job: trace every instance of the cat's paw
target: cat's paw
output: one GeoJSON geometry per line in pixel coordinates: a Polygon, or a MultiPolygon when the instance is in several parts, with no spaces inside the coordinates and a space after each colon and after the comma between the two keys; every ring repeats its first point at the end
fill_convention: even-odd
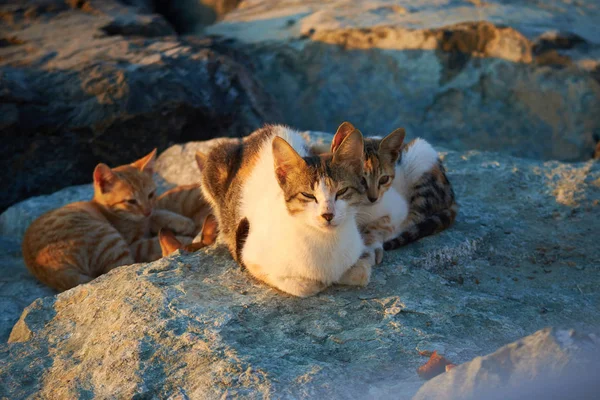
{"type": "Polygon", "coordinates": [[[360,286],[365,286],[369,283],[371,274],[371,268],[372,262],[366,258],[362,258],[354,265],[343,274],[338,283],[343,285],[360,286]]]}
{"type": "Polygon", "coordinates": [[[284,278],[274,283],[276,288],[294,296],[303,298],[312,296],[324,290],[327,286],[325,283],[313,280],[306,279],[302,278],[284,278]]]}
{"type": "Polygon", "coordinates": [[[173,229],[177,234],[185,236],[193,236],[197,233],[197,229],[196,225],[192,219],[188,218],[183,218],[178,220],[173,229]]]}
{"type": "Polygon", "coordinates": [[[378,265],[382,263],[383,261],[384,250],[382,244],[374,249],[375,260],[375,264],[378,265]]]}

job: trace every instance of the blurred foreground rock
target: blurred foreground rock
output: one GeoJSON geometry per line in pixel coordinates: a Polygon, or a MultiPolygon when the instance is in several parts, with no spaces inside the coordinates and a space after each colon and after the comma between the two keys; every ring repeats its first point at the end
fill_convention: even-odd
{"type": "MultiPolygon", "coordinates": [[[[178,254],[153,263],[124,266],[87,284],[59,295],[40,298],[24,310],[7,343],[0,345],[0,398],[52,397],[57,398],[106,397],[209,398],[224,396],[318,398],[411,398],[422,384],[415,370],[426,361],[417,351],[436,350],[459,365],[548,326],[571,327],[581,332],[594,332],[600,325],[600,257],[596,251],[600,213],[600,163],[591,161],[574,164],[528,160],[495,153],[471,151],[442,153],[461,208],[454,228],[385,255],[385,263],[375,269],[370,285],[363,289],[334,287],[315,297],[303,300],[288,297],[254,281],[232,261],[224,248],[212,248],[189,255],[178,254]]],[[[10,208],[0,218],[0,230],[3,240],[0,301],[14,312],[3,315],[0,333],[4,341],[25,300],[50,293],[26,274],[18,246],[22,230],[37,213],[92,194],[87,187],[64,190],[46,198],[34,198],[10,208]]],[[[211,144],[190,143],[169,149],[159,157],[158,176],[170,183],[198,179],[192,153],[211,144]]],[[[522,342],[536,349],[534,354],[561,354],[563,340],[548,330],[544,340],[522,342]]],[[[524,354],[521,361],[511,358],[506,371],[526,371],[529,365],[524,354]]],[[[457,371],[471,371],[468,363],[430,382],[448,378],[457,371]]],[[[516,344],[510,354],[522,355],[516,344]]],[[[328,141],[331,136],[312,134],[328,141]]]]}
{"type": "Polygon", "coordinates": [[[596,0],[566,1],[431,0],[405,1],[374,0],[368,1],[340,0],[333,1],[247,0],[217,23],[207,28],[207,32],[239,40],[239,47],[250,53],[258,65],[256,76],[279,101],[286,123],[304,129],[334,131],[343,120],[348,120],[368,134],[386,134],[404,125],[409,135],[425,137],[435,143],[456,150],[500,151],[523,157],[569,161],[590,159],[594,151],[594,135],[600,136],[600,38],[598,27],[600,4],[596,0]]]}
{"type": "Polygon", "coordinates": [[[126,6],[114,0],[75,1],[53,0],[14,1],[0,4],[0,136],[2,143],[0,154],[0,179],[4,189],[0,197],[0,211],[17,201],[33,195],[50,193],[66,186],[88,182],[95,165],[100,161],[115,166],[135,160],[155,147],[163,150],[173,143],[207,139],[214,137],[245,135],[264,123],[279,118],[270,98],[253,78],[251,65],[241,51],[229,49],[216,39],[176,36],[173,28],[161,15],[141,13],[151,10],[126,6]]]}
{"type": "Polygon", "coordinates": [[[596,398],[600,385],[597,381],[597,369],[600,365],[600,340],[594,335],[586,335],[574,331],[547,328],[501,348],[492,354],[476,358],[445,373],[427,382],[412,399],[414,400],[501,399],[568,398],[591,399],[596,398]]]}

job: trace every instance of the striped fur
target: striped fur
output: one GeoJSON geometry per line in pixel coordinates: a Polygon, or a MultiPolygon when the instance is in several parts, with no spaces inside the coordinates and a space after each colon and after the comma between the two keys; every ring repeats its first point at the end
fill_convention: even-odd
{"type": "Polygon", "coordinates": [[[194,252],[211,245],[215,243],[218,232],[216,220],[213,214],[208,214],[203,223],[199,241],[190,243],[186,245],[170,230],[166,228],[161,228],[159,231],[159,240],[163,258],[178,250],[181,250],[185,252],[194,252]]]}
{"type": "MultiPolygon", "coordinates": [[[[194,222],[190,219],[167,210],[155,210],[155,184],[152,179],[153,167],[156,155],[155,151],[131,164],[111,169],[104,164],[99,164],[94,171],[94,196],[91,201],[73,203],[47,213],[35,220],[27,229],[22,244],[24,260],[31,273],[40,281],[57,290],[62,291],[87,282],[119,266],[155,260],[162,256],[158,237],[151,237],[151,231],[166,226],[183,235],[178,238],[188,244],[196,230],[194,222]]],[[[178,205],[171,208],[184,210],[183,206],[178,205]]]]}
{"type": "MultiPolygon", "coordinates": [[[[458,210],[453,189],[447,177],[442,161],[438,159],[434,166],[426,172],[409,187],[409,215],[402,227],[401,233],[395,238],[384,243],[384,250],[392,250],[413,242],[421,238],[438,233],[450,227],[455,220],[458,210]]],[[[407,146],[411,146],[412,141],[407,146]]]]}

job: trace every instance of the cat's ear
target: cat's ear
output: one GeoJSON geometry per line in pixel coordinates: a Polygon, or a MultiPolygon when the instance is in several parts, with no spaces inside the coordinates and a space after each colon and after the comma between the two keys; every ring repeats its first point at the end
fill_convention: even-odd
{"type": "Polygon", "coordinates": [[[379,153],[387,158],[389,162],[394,163],[396,162],[401,151],[405,137],[405,128],[398,128],[388,135],[380,142],[379,149],[379,153]]]}
{"type": "Polygon", "coordinates": [[[360,131],[354,130],[345,138],[334,153],[332,163],[339,165],[347,165],[357,174],[362,174],[364,161],[364,144],[362,135],[360,131]]]}
{"type": "Polygon", "coordinates": [[[347,122],[343,122],[338,128],[336,132],[332,141],[330,151],[335,152],[347,136],[356,130],[357,130],[351,123],[347,122]]]}
{"type": "Polygon", "coordinates": [[[206,215],[203,225],[201,235],[201,240],[204,245],[208,246],[214,243],[216,239],[218,232],[218,226],[216,218],[213,214],[206,215]]]}
{"type": "Polygon", "coordinates": [[[140,159],[132,163],[131,165],[143,172],[151,174],[154,172],[154,166],[156,158],[157,149],[155,148],[152,152],[140,159]]]}
{"type": "Polygon", "coordinates": [[[284,184],[290,172],[306,167],[306,163],[300,155],[281,137],[275,137],[272,143],[272,147],[274,162],[276,176],[280,184],[284,184]]]}
{"type": "Polygon", "coordinates": [[[106,164],[101,163],[96,166],[93,175],[94,186],[98,187],[101,193],[105,193],[110,190],[113,185],[117,179],[116,175],[112,171],[106,164]]]}
{"type": "Polygon", "coordinates": [[[204,168],[205,168],[206,164],[207,155],[206,154],[199,151],[198,150],[195,154],[195,159],[200,172],[203,172],[204,168]]]}
{"type": "Polygon", "coordinates": [[[168,229],[164,228],[161,228],[158,233],[160,246],[162,252],[162,256],[165,257],[176,251],[182,247],[181,243],[176,237],[174,233],[168,229]]]}

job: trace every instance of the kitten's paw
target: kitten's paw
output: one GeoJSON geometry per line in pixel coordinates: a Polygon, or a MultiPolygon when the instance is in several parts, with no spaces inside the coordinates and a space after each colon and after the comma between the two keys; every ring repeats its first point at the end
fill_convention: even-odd
{"type": "Polygon", "coordinates": [[[188,218],[182,218],[176,225],[178,226],[173,227],[176,233],[185,236],[192,236],[192,237],[196,234],[197,230],[196,224],[195,223],[192,219],[188,218]]]}
{"type": "Polygon", "coordinates": [[[384,252],[383,245],[380,246],[374,249],[375,259],[375,264],[378,265],[382,263],[383,262],[383,258],[384,252]]]}
{"type": "Polygon", "coordinates": [[[360,286],[365,286],[369,283],[370,279],[371,271],[371,261],[366,258],[364,259],[361,258],[358,262],[344,273],[340,279],[338,283],[343,285],[360,286]]]}

